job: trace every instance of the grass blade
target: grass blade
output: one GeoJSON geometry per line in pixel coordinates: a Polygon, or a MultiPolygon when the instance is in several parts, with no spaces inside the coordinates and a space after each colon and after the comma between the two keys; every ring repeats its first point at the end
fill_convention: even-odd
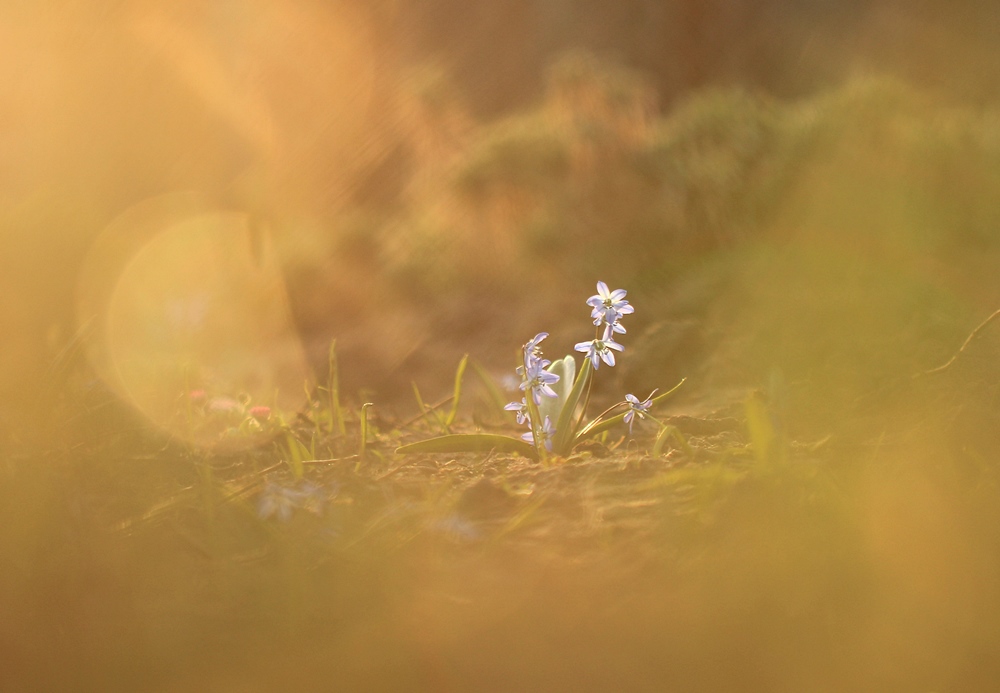
{"type": "Polygon", "coordinates": [[[761,394],[753,391],[747,398],[745,405],[746,420],[753,453],[759,465],[763,466],[770,463],[782,461],[783,453],[782,441],[776,431],[771,418],[771,414],[761,394]]]}
{"type": "Polygon", "coordinates": [[[662,454],[664,446],[669,438],[673,438],[690,457],[694,457],[695,451],[676,427],[671,425],[664,425],[661,429],[654,443],[651,453],[652,457],[658,457],[662,454]]]}
{"type": "Polygon", "coordinates": [[[330,402],[331,432],[335,432],[342,436],[346,436],[346,427],[339,397],[339,370],[336,352],[336,338],[331,343],[329,351],[329,371],[327,388],[330,402]]]}
{"type": "Polygon", "coordinates": [[[360,431],[360,446],[359,455],[364,458],[367,451],[367,446],[369,433],[368,410],[374,406],[373,403],[364,403],[361,410],[360,431]]]}
{"type": "Polygon", "coordinates": [[[418,387],[415,381],[411,381],[412,387],[417,404],[423,416],[431,415],[445,434],[450,433],[450,430],[444,419],[437,410],[438,405],[432,406],[425,404],[418,387]]]}
{"type": "Polygon", "coordinates": [[[454,385],[454,391],[452,405],[451,409],[445,420],[445,425],[450,426],[453,424],[457,415],[462,383],[467,364],[470,356],[466,353],[462,358],[457,368],[454,385]]]}
{"type": "Polygon", "coordinates": [[[500,417],[504,415],[507,400],[493,379],[477,361],[473,360],[471,362],[473,369],[483,384],[488,394],[490,400],[500,414],[500,417]]]}
{"type": "Polygon", "coordinates": [[[308,452],[292,431],[286,431],[286,440],[289,456],[288,463],[293,475],[293,478],[297,480],[303,478],[304,472],[304,467],[303,462],[308,456],[308,452]]]}

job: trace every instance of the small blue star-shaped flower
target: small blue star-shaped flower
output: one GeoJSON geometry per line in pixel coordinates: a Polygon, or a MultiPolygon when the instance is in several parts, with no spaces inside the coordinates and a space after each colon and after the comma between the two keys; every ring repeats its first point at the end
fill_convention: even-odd
{"type": "Polygon", "coordinates": [[[636,417],[643,419],[652,405],[652,399],[657,390],[655,389],[644,402],[640,402],[633,394],[626,394],[626,401],[629,407],[622,420],[629,425],[629,432],[631,435],[633,422],[636,417]]]}
{"type": "MultiPolygon", "coordinates": [[[[529,377],[529,373],[539,369],[543,369],[552,364],[550,360],[541,358],[541,351],[538,344],[549,335],[545,332],[539,333],[522,347],[523,353],[523,365],[519,366],[515,369],[517,374],[522,377],[522,381],[529,377]]],[[[522,382],[521,390],[525,389],[522,382]]]]}
{"type": "Polygon", "coordinates": [[[587,304],[593,308],[591,316],[594,320],[594,325],[599,325],[603,322],[612,327],[616,333],[625,333],[624,328],[619,325],[617,329],[613,328],[624,315],[634,313],[634,308],[624,298],[627,293],[623,288],[610,291],[606,283],[600,281],[596,284],[598,293],[587,300],[587,304]]]}
{"type": "Polygon", "coordinates": [[[504,409],[508,411],[516,411],[517,425],[521,425],[529,420],[526,398],[522,398],[521,402],[512,402],[504,406],[504,409]]]}
{"type": "Polygon", "coordinates": [[[540,349],[537,345],[548,336],[548,332],[540,332],[523,346],[523,349],[526,355],[530,354],[532,356],[536,357],[540,355],[540,349]]]}
{"type": "MultiPolygon", "coordinates": [[[[555,432],[555,429],[551,422],[550,417],[546,416],[540,431],[543,443],[546,449],[551,451],[552,447],[552,442],[551,440],[555,432]]],[[[535,445],[533,432],[529,431],[521,436],[523,440],[534,445],[535,445]]]]}
{"type": "Polygon", "coordinates": [[[578,343],[574,346],[575,351],[584,352],[591,361],[595,370],[599,368],[600,360],[613,367],[615,363],[614,351],[622,352],[624,348],[620,343],[615,343],[610,324],[606,329],[602,338],[578,343]]]}
{"type": "Polygon", "coordinates": [[[526,362],[523,369],[519,366],[518,370],[522,377],[520,389],[525,392],[530,391],[536,405],[540,404],[542,395],[555,398],[559,395],[552,389],[551,385],[559,381],[560,376],[545,370],[550,361],[531,356],[526,352],[526,362]]]}

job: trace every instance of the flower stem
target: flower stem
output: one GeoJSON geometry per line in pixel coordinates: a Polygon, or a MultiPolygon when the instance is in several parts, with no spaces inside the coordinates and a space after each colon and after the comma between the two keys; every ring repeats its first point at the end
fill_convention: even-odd
{"type": "Polygon", "coordinates": [[[616,409],[622,406],[625,402],[618,402],[608,408],[592,420],[588,425],[595,425],[599,423],[607,416],[616,409]]]}
{"type": "Polygon", "coordinates": [[[538,454],[540,460],[543,464],[547,462],[548,452],[544,443],[542,428],[542,424],[538,407],[534,400],[534,395],[531,391],[531,388],[527,388],[525,400],[529,415],[529,421],[531,429],[534,446],[538,454]]]}
{"type": "MultiPolygon", "coordinates": [[[[593,376],[588,380],[587,389],[582,410],[574,428],[574,432],[579,430],[581,425],[585,419],[587,407],[588,407],[590,398],[593,381],[593,376]]],[[[601,334],[600,326],[599,325],[595,327],[595,340],[600,338],[601,334]]],[[[585,358],[583,367],[587,367],[587,363],[595,370],[597,369],[589,359],[585,358]]]]}

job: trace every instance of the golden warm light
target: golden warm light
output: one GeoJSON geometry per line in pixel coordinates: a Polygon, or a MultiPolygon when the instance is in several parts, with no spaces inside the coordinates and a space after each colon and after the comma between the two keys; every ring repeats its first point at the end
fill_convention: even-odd
{"type": "Polygon", "coordinates": [[[152,421],[174,435],[204,445],[244,447],[255,443],[253,438],[220,437],[236,414],[233,402],[291,411],[298,410],[315,382],[293,322],[283,277],[266,231],[252,229],[248,214],[206,209],[190,196],[170,196],[141,203],[121,216],[95,242],[80,274],[78,322],[93,331],[88,354],[96,371],[124,401],[133,404],[152,421]],[[210,416],[197,426],[190,407],[206,407],[210,416]],[[201,401],[188,403],[194,392],[201,401]]]}
{"type": "Polygon", "coordinates": [[[1000,20],[988,0],[953,6],[873,0],[832,3],[546,0],[214,0],[62,0],[4,3],[0,26],[0,691],[636,691],[990,691],[1000,684],[1000,196],[1000,20]]]}

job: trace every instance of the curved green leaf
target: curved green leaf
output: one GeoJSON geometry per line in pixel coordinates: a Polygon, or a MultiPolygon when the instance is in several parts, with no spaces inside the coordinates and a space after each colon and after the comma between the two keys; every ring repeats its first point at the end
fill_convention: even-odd
{"type": "Polygon", "coordinates": [[[553,426],[557,426],[561,414],[574,385],[576,374],[576,366],[574,358],[570,355],[555,361],[545,369],[549,372],[557,375],[561,378],[550,387],[557,393],[557,398],[542,397],[541,402],[538,406],[539,418],[543,423],[545,416],[549,417],[553,426]]]}
{"type": "Polygon", "coordinates": [[[590,380],[594,369],[585,359],[571,390],[564,403],[558,420],[556,424],[556,430],[553,442],[553,449],[556,454],[565,456],[569,453],[576,439],[573,429],[573,422],[579,402],[590,380]]]}
{"type": "Polygon", "coordinates": [[[507,436],[492,434],[451,434],[404,445],[396,449],[396,454],[432,453],[480,452],[484,453],[492,451],[513,452],[531,459],[537,459],[537,455],[533,446],[525,441],[507,436]]]}

